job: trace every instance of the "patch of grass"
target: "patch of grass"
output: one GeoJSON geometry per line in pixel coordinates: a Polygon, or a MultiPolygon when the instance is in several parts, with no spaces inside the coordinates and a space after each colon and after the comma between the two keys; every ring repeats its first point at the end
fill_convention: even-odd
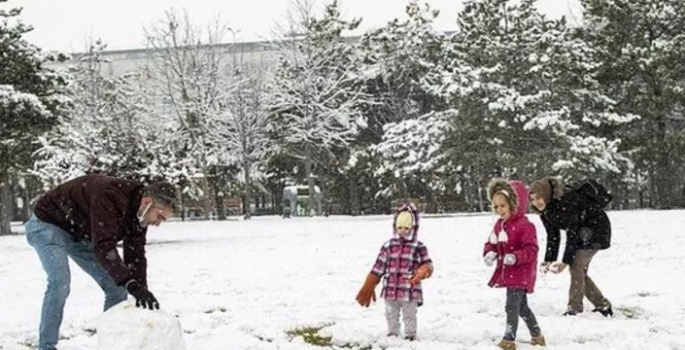
{"type": "Polygon", "coordinates": [[[324,347],[332,347],[331,341],[332,337],[327,337],[319,335],[318,332],[326,326],[320,326],[318,327],[305,327],[293,329],[286,332],[289,336],[293,338],[301,336],[306,343],[313,345],[324,347]]]}
{"type": "Polygon", "coordinates": [[[296,328],[292,330],[286,331],[286,334],[292,338],[301,336],[307,344],[334,349],[344,349],[367,350],[371,350],[373,346],[365,346],[363,347],[358,344],[348,343],[341,345],[334,345],[332,342],[332,337],[318,334],[320,330],[333,324],[326,324],[326,325],[314,327],[313,326],[307,327],[296,328]]]}
{"type": "Polygon", "coordinates": [[[635,319],[640,317],[642,313],[642,311],[637,307],[617,307],[616,310],[623,314],[626,318],[631,319],[635,319]]]}

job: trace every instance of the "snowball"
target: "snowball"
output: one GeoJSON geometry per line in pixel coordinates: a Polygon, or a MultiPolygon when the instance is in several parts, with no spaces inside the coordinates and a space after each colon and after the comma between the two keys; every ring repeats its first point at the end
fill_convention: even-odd
{"type": "Polygon", "coordinates": [[[149,310],[135,307],[132,302],[124,302],[113,307],[103,314],[98,321],[97,329],[98,343],[98,349],[103,350],[185,350],[185,345],[179,320],[173,316],[161,310],[149,310]]]}

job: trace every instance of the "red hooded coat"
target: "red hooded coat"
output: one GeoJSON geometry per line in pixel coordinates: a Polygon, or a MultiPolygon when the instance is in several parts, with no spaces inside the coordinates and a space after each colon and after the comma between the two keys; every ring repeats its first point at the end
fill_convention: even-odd
{"type": "Polygon", "coordinates": [[[483,255],[491,251],[497,252],[496,268],[488,284],[492,287],[522,288],[529,293],[533,293],[536,279],[538,246],[535,226],[526,218],[526,211],[528,203],[528,192],[524,183],[517,181],[510,181],[509,184],[515,192],[509,195],[517,196],[515,201],[517,205],[516,209],[507,220],[500,219],[495,223],[493,231],[485,245],[483,255]],[[503,259],[506,254],[513,254],[517,257],[514,265],[503,265],[503,259]]]}

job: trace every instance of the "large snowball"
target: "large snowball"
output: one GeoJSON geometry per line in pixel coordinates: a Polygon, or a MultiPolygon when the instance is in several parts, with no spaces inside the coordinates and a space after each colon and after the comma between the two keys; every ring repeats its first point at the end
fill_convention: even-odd
{"type": "Polygon", "coordinates": [[[182,336],[182,330],[178,319],[160,310],[153,311],[136,307],[131,302],[123,302],[104,313],[98,321],[97,330],[99,350],[185,350],[185,345],[182,336]]]}

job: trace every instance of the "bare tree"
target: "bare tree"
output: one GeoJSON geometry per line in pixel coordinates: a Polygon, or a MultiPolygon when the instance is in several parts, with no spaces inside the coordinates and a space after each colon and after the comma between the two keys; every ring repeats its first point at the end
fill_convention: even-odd
{"type": "Polygon", "coordinates": [[[220,110],[219,101],[227,94],[224,70],[224,60],[226,45],[222,45],[224,35],[231,31],[217,19],[204,29],[193,24],[186,11],[180,17],[174,10],[166,11],[166,16],[155,26],[146,30],[147,43],[151,50],[149,65],[146,69],[149,73],[160,98],[177,118],[179,135],[177,148],[185,157],[193,162],[200,174],[189,174],[190,176],[199,175],[204,199],[205,218],[209,219],[212,209],[212,198],[210,194],[209,169],[218,164],[217,154],[220,150],[210,137],[211,130],[215,128],[220,110]]]}
{"type": "Polygon", "coordinates": [[[242,176],[240,180],[244,184],[245,210],[245,218],[251,218],[250,204],[253,196],[252,190],[255,177],[263,177],[262,169],[273,144],[268,132],[268,112],[267,108],[265,79],[261,62],[251,62],[238,50],[234,50],[230,56],[230,74],[227,88],[230,92],[223,97],[220,104],[221,109],[217,125],[212,134],[216,143],[220,146],[223,151],[220,159],[226,164],[236,164],[241,168],[242,176]]]}

